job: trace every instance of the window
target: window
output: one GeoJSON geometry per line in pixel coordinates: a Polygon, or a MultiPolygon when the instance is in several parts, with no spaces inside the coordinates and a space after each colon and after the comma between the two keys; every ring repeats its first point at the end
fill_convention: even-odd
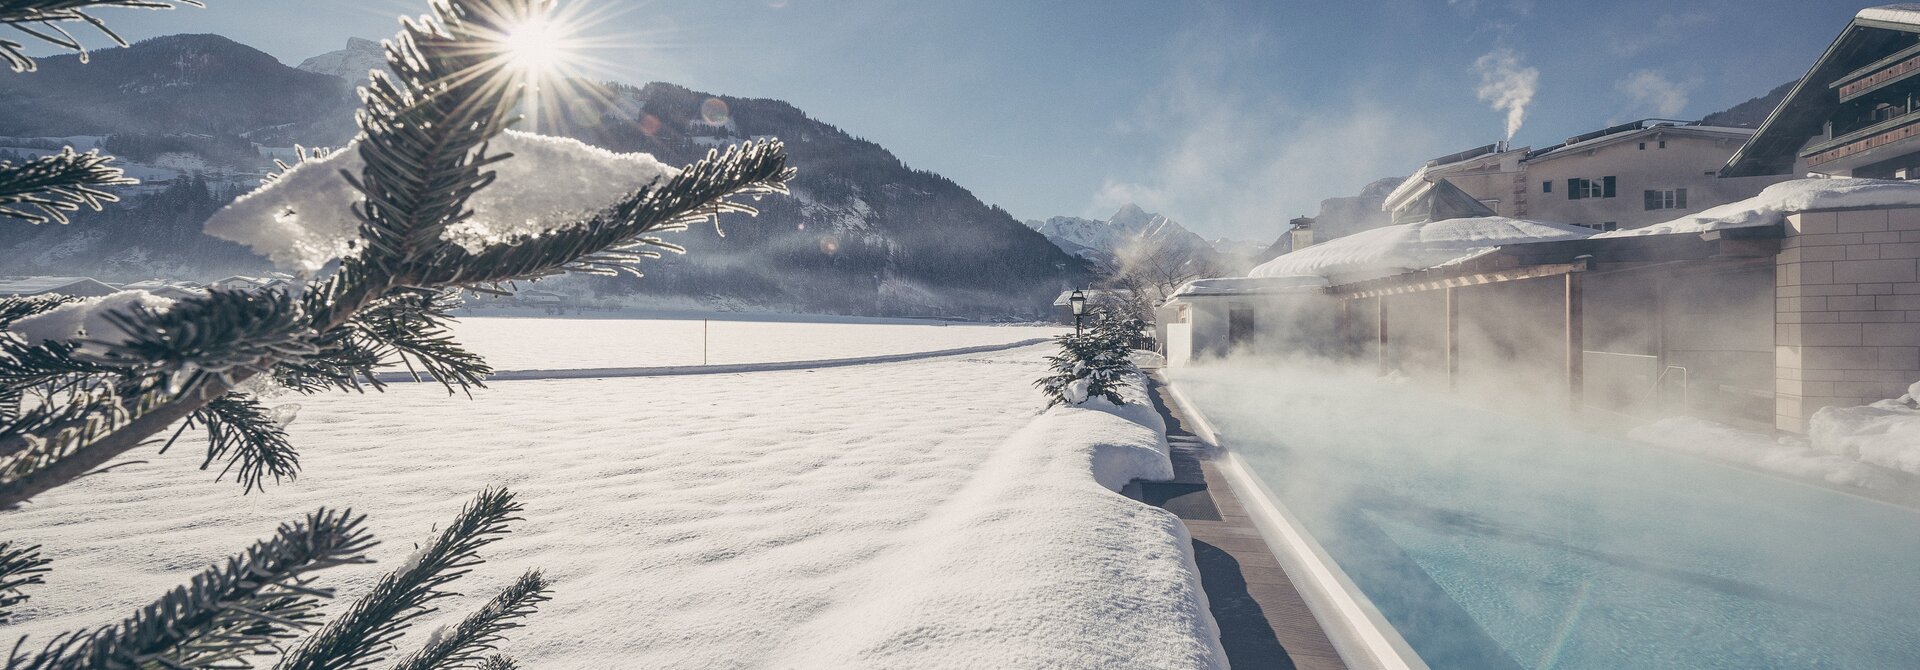
{"type": "Polygon", "coordinates": [[[1687,209],[1687,189],[1683,188],[1663,190],[1644,190],[1644,205],[1646,210],[1673,209],[1687,209]]]}
{"type": "Polygon", "coordinates": [[[1254,310],[1250,307],[1238,306],[1229,306],[1228,341],[1230,345],[1236,345],[1243,344],[1252,340],[1255,328],[1254,310]]]}
{"type": "Polygon", "coordinates": [[[1570,178],[1567,185],[1568,199],[1601,198],[1611,198],[1616,196],[1616,179],[1613,175],[1596,180],[1570,178]]]}
{"type": "Polygon", "coordinates": [[[1658,149],[1662,149],[1666,148],[1667,142],[1664,140],[1660,140],[1658,143],[1658,149]]]}
{"type": "Polygon", "coordinates": [[[1552,193],[1552,183],[1549,179],[1549,181],[1542,181],[1542,193],[1552,193]]]}
{"type": "Polygon", "coordinates": [[[1639,142],[1638,145],[1638,149],[1644,151],[1647,147],[1645,142],[1639,142]]]}
{"type": "Polygon", "coordinates": [[[1617,222],[1604,222],[1592,224],[1579,223],[1571,224],[1577,226],[1587,228],[1599,231],[1610,231],[1617,230],[1617,222]]]}

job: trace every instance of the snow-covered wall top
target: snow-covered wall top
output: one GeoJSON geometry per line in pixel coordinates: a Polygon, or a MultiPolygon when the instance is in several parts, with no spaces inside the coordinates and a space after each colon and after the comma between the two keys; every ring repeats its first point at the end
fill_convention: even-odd
{"type": "MultiPolygon", "coordinates": [[[[447,229],[442,238],[474,251],[518,235],[535,234],[575,224],[657,179],[670,178],[679,171],[643,153],[613,153],[570,139],[507,131],[489,143],[492,154],[514,154],[489,168],[498,178],[469,201],[474,216],[447,229]]],[[[346,253],[360,226],[349,208],[361,198],[340,172],[359,174],[364,166],[355,144],[322,159],[299,164],[278,179],[241,198],[215,214],[205,225],[206,234],[246,245],[287,271],[313,272],[346,253]]]]}
{"type": "Polygon", "coordinates": [[[1461,257],[1482,253],[1488,248],[1513,244],[1587,238],[1593,234],[1589,229],[1561,224],[1513,219],[1495,216],[1452,219],[1396,225],[1364,231],[1285,254],[1253,269],[1248,277],[1318,276],[1339,284],[1438,266],[1461,257]]]}
{"type": "Polygon", "coordinates": [[[1594,236],[1600,238],[1689,233],[1695,234],[1724,229],[1773,225],[1782,222],[1788,214],[1800,211],[1854,207],[1920,206],[1920,183],[1894,180],[1840,178],[1836,179],[1805,179],[1783,182],[1767,187],[1754,197],[1712,208],[1667,222],[1639,228],[1611,231],[1594,236]]]}
{"type": "Polygon", "coordinates": [[[1175,298],[1185,297],[1242,295],[1317,290],[1328,285],[1327,278],[1318,276],[1281,276],[1277,277],[1239,277],[1198,279],[1181,286],[1174,294],[1175,298]]]}

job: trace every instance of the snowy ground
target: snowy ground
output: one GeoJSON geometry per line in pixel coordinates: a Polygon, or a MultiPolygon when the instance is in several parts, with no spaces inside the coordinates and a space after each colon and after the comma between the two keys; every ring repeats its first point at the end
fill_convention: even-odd
{"type": "Polygon", "coordinates": [[[850,324],[826,322],[723,320],[548,319],[544,318],[466,317],[455,327],[457,338],[499,370],[603,368],[752,363],[815,360],[896,354],[1006,343],[1057,335],[1065,331],[1059,326],[996,326],[972,324],[850,324]],[[555,335],[565,335],[564,343],[556,344],[555,335]]]}
{"type": "MultiPolygon", "coordinates": [[[[42,640],[55,631],[108,623],[294,516],[322,505],[348,506],[371,515],[379,564],[324,572],[323,582],[356,596],[483,486],[504,483],[520,494],[528,509],[510,537],[485,551],[489,562],[458,585],[469,597],[447,601],[434,623],[460,616],[525,568],[542,567],[555,580],[555,595],[505,649],[534,668],[747,668],[938,667],[1203,668],[1223,664],[1193,571],[1184,530],[1170,514],[1120,497],[1109,490],[1132,477],[1166,474],[1165,443],[1152,414],[1059,408],[1037,418],[1043,346],[987,354],[829,369],[672,377],[498,382],[468,400],[427,384],[396,384],[387,394],[309,397],[291,431],[304,463],[300,481],[242,497],[237,486],[192,469],[198,460],[191,447],[63,487],[4,517],[9,539],[45,544],[56,569],[11,630],[42,640]]],[[[786,326],[765,334],[768,351],[816,338],[804,356],[833,356],[893,336],[882,326],[786,326]]],[[[621,325],[549,322],[603,343],[622,336],[621,325]]],[[[483,325],[471,341],[483,350],[532,319],[483,325]]],[[[951,333],[1019,330],[913,327],[918,343],[951,333]]],[[[518,366],[522,347],[491,352],[502,367],[518,366]]],[[[604,344],[566,345],[557,353],[575,357],[604,344]]],[[[556,342],[550,331],[521,333],[522,341],[556,342]]],[[[417,646],[429,624],[402,642],[417,646]]]]}

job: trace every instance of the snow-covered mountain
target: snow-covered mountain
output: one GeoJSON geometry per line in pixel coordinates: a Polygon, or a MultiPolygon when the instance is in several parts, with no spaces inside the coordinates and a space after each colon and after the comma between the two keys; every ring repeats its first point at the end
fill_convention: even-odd
{"type": "MultiPolygon", "coordinates": [[[[645,263],[645,278],[561,278],[560,285],[601,295],[828,313],[888,315],[1044,315],[1060,289],[1087,284],[1088,266],[946,177],[909,167],[883,147],[853,136],[782,101],[721,96],[659,82],[642,87],[573,82],[592,91],[543,121],[543,129],[614,151],[649,153],[674,166],[701,159],[711,149],[759,138],[782,138],[798,175],[791,183],[793,196],[763,198],[759,217],[724,216],[725,236],[704,225],[673,236],[693,252],[645,263]]],[[[124,49],[97,52],[90,66],[70,55],[42,58],[40,73],[0,79],[0,160],[26,158],[71,144],[114,154],[146,183],[103,212],[77,212],[71,226],[0,226],[0,274],[92,275],[107,280],[198,279],[263,272],[267,263],[233,244],[203,235],[201,225],[211,212],[257,181],[294,144],[338,146],[352,136],[355,102],[343,73],[361,75],[377,45],[357,39],[344,50],[307,60],[310,72],[288,66],[257,50],[211,34],[155,38],[124,49]]]]}
{"type": "Polygon", "coordinates": [[[355,37],[349,38],[344,49],[318,55],[305,60],[296,68],[304,71],[330,75],[341,78],[356,87],[370,80],[369,71],[376,70],[392,74],[386,64],[384,51],[379,42],[355,37]]]}
{"type": "Polygon", "coordinates": [[[1218,252],[1210,242],[1163,215],[1148,212],[1130,202],[1105,221],[1074,217],[1056,216],[1043,221],[1031,220],[1026,222],[1027,226],[1039,232],[1063,251],[1095,263],[1111,264],[1126,246],[1146,241],[1181,253],[1210,258],[1218,252]]]}

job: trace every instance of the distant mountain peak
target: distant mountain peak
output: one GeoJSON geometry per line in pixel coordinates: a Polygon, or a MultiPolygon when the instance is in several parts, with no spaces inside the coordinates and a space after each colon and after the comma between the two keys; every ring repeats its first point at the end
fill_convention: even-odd
{"type": "Polygon", "coordinates": [[[1044,221],[1030,221],[1026,224],[1041,233],[1064,251],[1094,262],[1109,263],[1122,248],[1139,240],[1157,240],[1198,255],[1206,256],[1214,254],[1216,250],[1208,241],[1161,214],[1148,212],[1133,202],[1122,205],[1107,221],[1070,217],[1053,217],[1044,221]]]}
{"type": "Polygon", "coordinates": [[[355,86],[369,82],[369,72],[375,70],[391,73],[387,66],[384,49],[379,42],[359,37],[349,37],[344,49],[318,55],[302,61],[298,68],[305,71],[336,76],[355,86]]]}

